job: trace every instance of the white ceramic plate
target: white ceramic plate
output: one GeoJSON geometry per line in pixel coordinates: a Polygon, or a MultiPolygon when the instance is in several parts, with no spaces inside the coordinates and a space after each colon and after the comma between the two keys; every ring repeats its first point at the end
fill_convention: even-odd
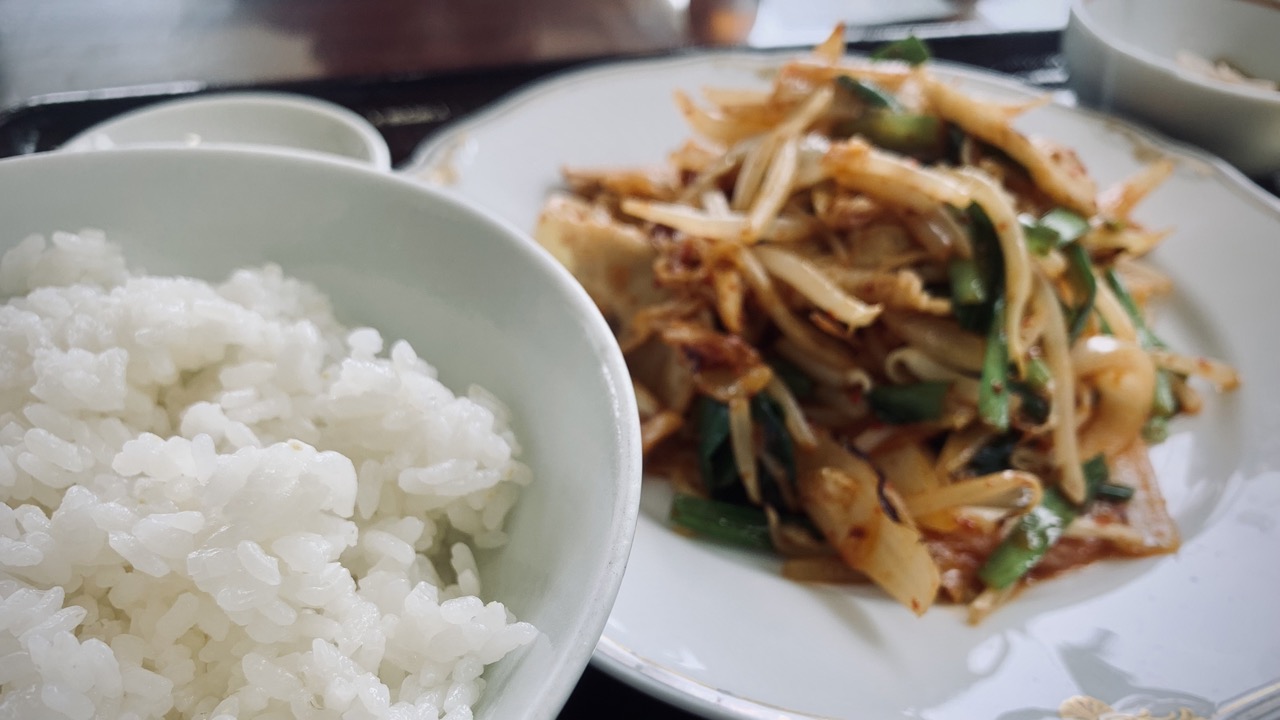
{"type": "MultiPolygon", "coordinates": [[[[1102,186],[1125,176],[1159,153],[1178,158],[1176,174],[1140,208],[1139,219],[1175,230],[1154,257],[1181,287],[1156,328],[1172,345],[1232,361],[1243,372],[1244,389],[1223,398],[1210,395],[1202,416],[1178,421],[1169,440],[1151,453],[1170,507],[1184,534],[1184,547],[1174,556],[1097,565],[1036,588],[977,627],[966,626],[961,609],[939,605],[919,619],[872,588],[812,587],[783,580],[776,561],[687,539],[667,528],[668,493],[661,481],[647,480],[635,543],[620,594],[593,661],[632,685],[707,716],[722,718],[833,717],[1001,718],[1015,720],[1055,716],[1062,700],[1080,693],[1123,705],[1159,697],[1200,712],[1280,673],[1280,562],[1280,441],[1280,341],[1271,312],[1280,268],[1280,204],[1225,165],[1101,116],[1062,106],[1047,106],[1022,118],[1023,127],[1074,146],[1102,186]]],[[[410,171],[429,182],[444,182],[517,226],[530,230],[562,167],[658,163],[687,136],[670,92],[710,86],[761,86],[778,55],[711,54],[610,65],[564,75],[513,96],[422,147],[410,171]]],[[[951,66],[939,67],[977,92],[1007,99],[1030,92],[1008,79],[951,66]]]]}

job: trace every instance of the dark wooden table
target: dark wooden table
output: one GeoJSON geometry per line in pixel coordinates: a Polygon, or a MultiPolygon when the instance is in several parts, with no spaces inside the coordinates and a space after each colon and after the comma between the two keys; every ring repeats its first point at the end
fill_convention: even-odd
{"type": "MultiPolygon", "coordinates": [[[[395,161],[402,161],[420,141],[449,122],[548,72],[591,59],[670,52],[696,46],[811,44],[860,4],[830,0],[513,0],[0,0],[0,157],[48,149],[92,123],[132,107],[174,95],[224,88],[275,88],[307,93],[343,104],[372,119],[387,138],[395,161]],[[792,14],[805,25],[787,25],[792,14]]],[[[1033,82],[1051,87],[1064,77],[1057,58],[1057,31],[1063,19],[1062,3],[1038,0],[1034,13],[1020,0],[932,1],[933,14],[875,26],[852,25],[849,36],[863,46],[911,31],[930,39],[938,56],[1020,75],[1033,82]]],[[[588,667],[560,716],[566,720],[606,717],[617,720],[694,717],[588,667]]],[[[882,22],[887,4],[870,2],[860,9],[882,22]]],[[[919,3],[912,11],[924,12],[931,3],[919,3]]]]}

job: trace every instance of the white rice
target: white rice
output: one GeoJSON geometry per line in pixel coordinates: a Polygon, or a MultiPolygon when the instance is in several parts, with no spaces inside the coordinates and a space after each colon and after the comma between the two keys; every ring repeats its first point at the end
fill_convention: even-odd
{"type": "Polygon", "coordinates": [[[89,231],[25,239],[0,262],[0,543],[0,718],[444,718],[466,720],[483,688],[482,669],[537,634],[496,602],[483,603],[472,549],[502,545],[504,519],[529,475],[500,403],[477,387],[457,398],[403,340],[383,356],[383,340],[375,329],[343,330],[316,289],[284,276],[277,266],[238,271],[218,287],[188,278],[133,275],[117,247],[89,231]]]}

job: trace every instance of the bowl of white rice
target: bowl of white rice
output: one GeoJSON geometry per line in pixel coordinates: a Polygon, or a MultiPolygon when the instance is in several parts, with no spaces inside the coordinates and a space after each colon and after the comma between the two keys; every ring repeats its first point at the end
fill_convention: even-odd
{"type": "Polygon", "coordinates": [[[522,235],[447,194],[349,162],[264,151],[206,148],[51,154],[0,161],[0,595],[0,718],[555,718],[591,656],[620,583],[639,507],[639,432],[628,373],[609,329],[573,278],[522,235]]]}

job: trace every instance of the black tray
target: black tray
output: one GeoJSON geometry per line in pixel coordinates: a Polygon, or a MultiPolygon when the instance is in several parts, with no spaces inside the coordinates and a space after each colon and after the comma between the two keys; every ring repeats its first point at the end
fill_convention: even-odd
{"type": "MultiPolygon", "coordinates": [[[[390,148],[393,164],[402,164],[422,141],[444,126],[530,82],[565,69],[606,61],[604,57],[515,67],[502,67],[421,75],[221,86],[189,82],[66,93],[36,97],[0,113],[0,158],[54,149],[79,132],[117,114],[163,100],[223,91],[268,90],[304,94],[339,104],[365,117],[383,134],[390,148]]],[[[1059,54],[1059,32],[1033,32],[1023,33],[929,38],[929,44],[937,57],[1015,75],[1033,84],[1048,88],[1060,87],[1066,77],[1059,54]]],[[[876,47],[875,41],[851,42],[852,50],[865,51],[876,47]]]]}

